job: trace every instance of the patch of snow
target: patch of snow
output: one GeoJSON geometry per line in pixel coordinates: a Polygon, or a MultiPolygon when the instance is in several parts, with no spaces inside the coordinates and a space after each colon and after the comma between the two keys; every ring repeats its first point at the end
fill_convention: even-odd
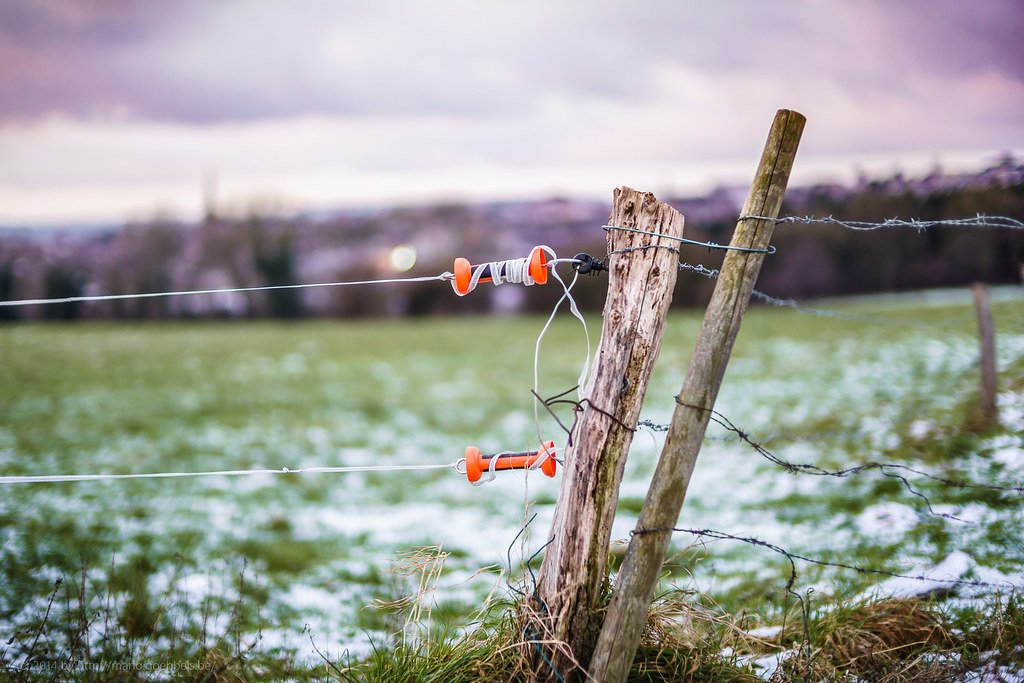
{"type": "MultiPolygon", "coordinates": [[[[988,584],[993,584],[999,586],[1005,586],[1005,589],[1015,589],[1019,590],[1024,588],[1024,573],[1012,574],[1006,574],[996,569],[978,565],[974,569],[974,573],[978,581],[988,584]]],[[[992,592],[990,588],[983,586],[966,586],[963,592],[966,595],[979,595],[992,592]]]]}
{"type": "Polygon", "coordinates": [[[914,421],[909,425],[908,434],[914,439],[920,440],[927,436],[931,431],[933,426],[928,420],[919,419],[914,421]]]}
{"type": "Polygon", "coordinates": [[[902,571],[903,577],[893,577],[871,588],[868,592],[870,596],[904,598],[923,597],[937,592],[956,588],[958,584],[951,584],[949,580],[959,580],[976,565],[971,557],[962,551],[954,551],[935,567],[902,571]]]}
{"type": "Polygon", "coordinates": [[[290,353],[281,358],[279,365],[283,373],[287,375],[301,374],[305,372],[307,365],[306,356],[300,353],[290,353]]]}
{"type": "Polygon", "coordinates": [[[997,448],[990,453],[989,457],[993,460],[1002,464],[1008,467],[1015,468],[1024,465],[1024,450],[1018,445],[1010,445],[1003,447],[997,448]]]}
{"type": "Polygon", "coordinates": [[[175,586],[184,594],[189,602],[197,605],[211,593],[211,576],[207,574],[196,573],[194,574],[189,574],[178,579],[175,586]]]}
{"type": "Polygon", "coordinates": [[[757,638],[766,639],[775,639],[782,631],[782,626],[764,626],[762,627],[754,628],[746,631],[747,635],[757,638]]]}
{"type": "Polygon", "coordinates": [[[278,599],[292,608],[300,611],[315,610],[319,611],[337,600],[337,594],[323,589],[297,583],[291,585],[287,592],[280,595],[278,599]]]}
{"type": "Polygon", "coordinates": [[[966,675],[962,680],[974,683],[1020,683],[1024,682],[1024,668],[1002,665],[998,665],[992,662],[988,662],[980,668],[973,671],[966,675]]]}
{"type": "Polygon", "coordinates": [[[323,660],[316,650],[318,649],[333,663],[343,662],[350,657],[362,658],[372,654],[374,637],[378,643],[387,641],[387,636],[382,633],[369,633],[365,632],[348,634],[330,632],[325,634],[321,629],[311,627],[309,631],[290,628],[266,628],[261,631],[260,649],[290,651],[296,653],[298,662],[305,665],[316,666],[323,664],[323,660]]]}
{"type": "Polygon", "coordinates": [[[959,521],[970,524],[980,524],[992,510],[986,506],[978,503],[972,503],[967,505],[941,504],[932,504],[932,510],[936,513],[942,515],[950,515],[956,518],[953,522],[959,521]]]}
{"type": "Polygon", "coordinates": [[[866,535],[874,535],[904,533],[916,527],[919,522],[919,515],[914,509],[900,503],[888,502],[871,506],[862,511],[855,520],[855,524],[860,532],[866,535]]]}
{"type": "Polygon", "coordinates": [[[753,667],[757,675],[763,680],[767,681],[772,679],[775,672],[779,670],[783,663],[788,659],[796,654],[796,650],[787,650],[782,652],[765,655],[758,657],[742,657],[738,658],[738,662],[742,665],[747,665],[753,667]]]}
{"type": "Polygon", "coordinates": [[[500,430],[504,432],[507,437],[512,438],[525,434],[532,422],[525,413],[519,412],[509,412],[500,420],[500,430]]]}
{"type": "Polygon", "coordinates": [[[1000,419],[1004,425],[1014,428],[1019,428],[1024,427],[1024,395],[1010,391],[1000,393],[997,400],[1000,414],[1000,419]]]}

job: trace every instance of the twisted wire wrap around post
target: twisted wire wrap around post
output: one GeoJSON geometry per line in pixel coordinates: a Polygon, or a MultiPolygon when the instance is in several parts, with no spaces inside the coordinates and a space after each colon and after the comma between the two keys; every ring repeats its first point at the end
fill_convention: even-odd
{"type": "MultiPolygon", "coordinates": [[[[660,237],[687,244],[705,247],[709,249],[713,249],[751,253],[757,253],[772,254],[776,253],[776,248],[773,246],[763,249],[729,246],[731,245],[723,245],[710,241],[705,242],[669,235],[662,233],[618,226],[610,225],[605,225],[601,227],[606,231],[614,230],[660,237]]],[[[759,217],[749,216],[745,218],[758,218],[766,220],[773,220],[766,217],[759,217]]]]}

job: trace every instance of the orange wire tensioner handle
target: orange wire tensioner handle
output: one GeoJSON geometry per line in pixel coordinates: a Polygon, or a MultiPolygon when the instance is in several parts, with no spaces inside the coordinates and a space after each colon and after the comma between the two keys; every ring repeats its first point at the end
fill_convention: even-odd
{"type": "Polygon", "coordinates": [[[529,451],[513,453],[502,453],[490,455],[481,453],[478,448],[469,445],[465,452],[465,466],[467,478],[471,482],[479,481],[483,473],[489,470],[492,459],[497,458],[495,465],[495,470],[519,469],[527,469],[542,458],[547,457],[540,466],[541,471],[549,477],[554,477],[556,472],[556,449],[553,441],[548,441],[543,444],[543,451],[529,451]]]}
{"type": "MultiPolygon", "coordinates": [[[[491,270],[492,264],[488,263],[479,266],[471,265],[467,259],[459,257],[455,260],[453,270],[454,278],[453,285],[457,293],[464,296],[470,292],[474,271],[479,268],[481,272],[478,282],[490,282],[494,280],[491,270]]],[[[528,258],[528,273],[536,284],[546,284],[548,279],[547,254],[544,248],[538,246],[533,249],[528,258]]],[[[508,278],[507,261],[499,265],[499,275],[503,279],[508,278]]]]}

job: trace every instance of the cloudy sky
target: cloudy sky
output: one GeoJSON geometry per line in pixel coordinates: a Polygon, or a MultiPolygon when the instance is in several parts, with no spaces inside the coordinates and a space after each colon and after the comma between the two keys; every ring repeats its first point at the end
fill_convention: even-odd
{"type": "Polygon", "coordinates": [[[720,183],[749,182],[774,110],[783,106],[803,112],[809,120],[795,170],[796,180],[847,179],[859,169],[873,171],[978,168],[1003,151],[1024,151],[1024,4],[1017,0],[789,0],[656,1],[552,0],[321,0],[174,0],[0,0],[0,224],[35,225],[134,219],[169,211],[185,219],[199,215],[203,180],[215,178],[219,202],[240,207],[258,197],[298,210],[456,199],[538,197],[556,194],[607,199],[612,188],[626,183],[657,192],[696,192],[720,183]]]}

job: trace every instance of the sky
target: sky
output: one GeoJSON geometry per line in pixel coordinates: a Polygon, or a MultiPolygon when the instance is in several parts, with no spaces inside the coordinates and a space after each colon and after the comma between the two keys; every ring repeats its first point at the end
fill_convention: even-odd
{"type": "Polygon", "coordinates": [[[613,187],[629,185],[663,194],[685,194],[749,183],[775,110],[793,108],[808,118],[792,182],[849,181],[855,174],[980,169],[1003,153],[1024,151],[1024,4],[1018,0],[722,0],[718,2],[569,0],[439,0],[426,1],[263,0],[0,0],[0,225],[41,226],[138,220],[162,214],[190,220],[201,215],[204,188],[227,211],[268,203],[294,212],[446,201],[475,201],[563,196],[609,201],[613,187]]]}

